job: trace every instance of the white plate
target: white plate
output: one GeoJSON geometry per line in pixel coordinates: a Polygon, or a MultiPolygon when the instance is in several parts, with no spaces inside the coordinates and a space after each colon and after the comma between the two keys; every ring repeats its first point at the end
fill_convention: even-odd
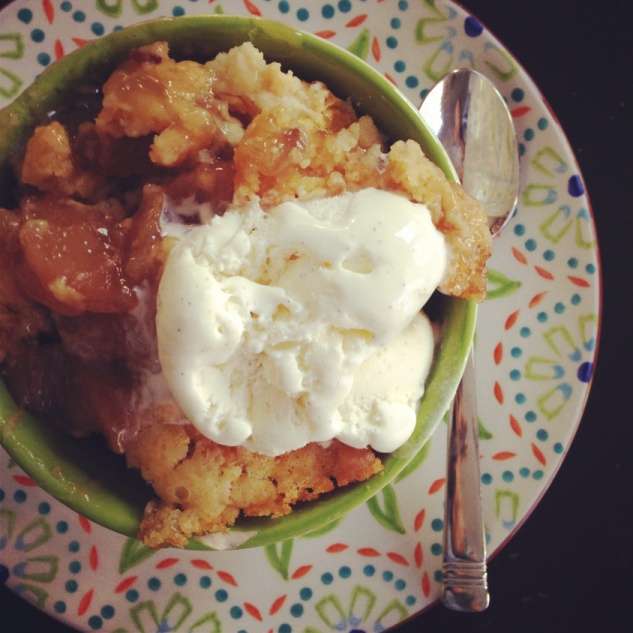
{"type": "MultiPolygon", "coordinates": [[[[87,40],[138,21],[156,17],[215,12],[254,13],[316,33],[350,49],[383,72],[416,104],[439,77],[452,68],[470,65],[492,78],[513,111],[521,148],[522,188],[517,216],[495,244],[487,302],[479,310],[476,352],[480,409],[483,496],[489,553],[497,551],[528,515],[550,483],[572,442],[589,390],[599,327],[600,275],[594,226],[581,174],[562,130],[535,86],[508,51],[472,17],[450,2],[289,1],[97,0],[90,2],[16,0],[1,12],[0,28],[0,107],[8,103],[50,63],[87,40]]],[[[83,631],[153,631],[164,630],[261,632],[385,630],[429,607],[438,598],[443,520],[446,427],[434,434],[423,462],[323,534],[264,548],[231,552],[154,551],[89,522],[49,497],[0,451],[0,580],[53,616],[83,631]]]]}

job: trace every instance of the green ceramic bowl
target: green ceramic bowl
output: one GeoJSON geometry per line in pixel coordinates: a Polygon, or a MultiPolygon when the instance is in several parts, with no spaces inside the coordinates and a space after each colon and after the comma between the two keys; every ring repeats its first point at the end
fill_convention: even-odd
{"type": "MultiPolygon", "coordinates": [[[[11,155],[45,114],[67,100],[86,82],[103,82],[116,65],[123,61],[131,48],[159,40],[168,40],[173,57],[205,60],[249,39],[262,51],[268,61],[277,61],[305,80],[323,80],[336,95],[350,99],[360,113],[369,114],[392,141],[411,138],[419,142],[428,156],[453,179],[452,166],[438,141],[422,121],[416,108],[384,77],[350,53],[322,39],[281,24],[250,17],[216,15],[165,19],[142,23],[93,41],[54,64],[9,106],[0,112],[0,205],[10,205],[11,155]]],[[[0,382],[0,441],[19,466],[47,492],[88,519],[128,536],[136,536],[145,503],[155,495],[136,472],[126,468],[123,458],[110,453],[99,437],[79,440],[63,435],[40,420],[17,409],[4,385],[0,382]]],[[[190,548],[263,546],[323,528],[368,499],[414,461],[444,416],[459,382],[473,336],[476,311],[474,303],[440,297],[437,310],[443,325],[443,335],[420,407],[416,429],[406,445],[384,458],[385,470],[368,481],[352,485],[296,508],[292,514],[279,519],[241,519],[222,543],[204,539],[191,541],[190,548]]]]}

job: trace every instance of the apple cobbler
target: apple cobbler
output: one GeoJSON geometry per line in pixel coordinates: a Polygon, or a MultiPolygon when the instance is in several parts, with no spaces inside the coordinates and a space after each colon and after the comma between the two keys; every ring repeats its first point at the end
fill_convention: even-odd
{"type": "MultiPolygon", "coordinates": [[[[483,209],[426,157],[417,142],[401,140],[390,146],[369,117],[357,115],[350,103],[337,98],[321,82],[307,83],[267,61],[249,42],[205,62],[172,60],[166,43],[158,42],[131,51],[127,60],[113,72],[104,85],[36,127],[16,165],[19,187],[16,208],[0,209],[0,357],[3,378],[19,405],[46,417],[74,436],[102,433],[113,451],[125,454],[129,466],[138,469],[157,495],[146,509],[139,536],[149,547],[184,546],[192,536],[226,530],[240,516],[283,516],[298,502],[311,500],[337,487],[369,478],[383,469],[380,457],[369,448],[355,449],[338,441],[315,443],[273,458],[240,447],[222,446],[201,435],[189,422],[172,397],[161,372],[156,343],[156,296],[163,269],[174,240],[161,230],[165,209],[203,208],[213,216],[257,198],[264,209],[295,198],[310,199],[373,187],[398,193],[426,205],[451,250],[450,268],[439,290],[450,295],[479,300],[484,296],[491,241],[483,209]]],[[[180,220],[193,223],[200,218],[186,216],[180,220]]]]}

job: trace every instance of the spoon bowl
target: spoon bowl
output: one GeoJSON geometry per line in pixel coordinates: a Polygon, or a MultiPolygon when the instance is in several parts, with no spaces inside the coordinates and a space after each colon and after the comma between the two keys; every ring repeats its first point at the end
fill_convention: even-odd
{"type": "Polygon", "coordinates": [[[464,188],[486,208],[492,235],[497,236],[509,220],[516,206],[518,195],[519,169],[517,140],[511,115],[505,101],[492,82],[479,72],[463,67],[448,74],[432,88],[420,107],[420,112],[445,149],[464,188]]]}
{"type": "MultiPolygon", "coordinates": [[[[466,191],[484,205],[488,214],[488,224],[493,236],[497,236],[512,216],[517,204],[519,185],[519,165],[517,139],[511,115],[503,98],[491,81],[476,71],[464,68],[448,74],[433,87],[420,107],[420,113],[444,147],[466,191]]],[[[450,609],[469,612],[483,611],[489,604],[486,552],[480,484],[477,410],[474,357],[472,348],[451,409],[447,460],[442,601],[450,609]]]]}

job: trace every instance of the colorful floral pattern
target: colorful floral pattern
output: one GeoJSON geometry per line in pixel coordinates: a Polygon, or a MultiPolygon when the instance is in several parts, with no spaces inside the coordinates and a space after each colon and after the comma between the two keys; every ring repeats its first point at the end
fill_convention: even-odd
{"type": "MultiPolygon", "coordinates": [[[[536,503],[554,475],[574,436],[591,381],[599,324],[600,274],[591,212],[580,173],[563,134],[532,83],[512,57],[478,21],[448,0],[399,1],[363,0],[316,1],[264,0],[92,0],[17,0],[3,11],[0,27],[0,106],[9,102],[45,68],[76,46],[133,22],[155,17],[208,13],[249,13],[286,22],[333,40],[376,67],[415,102],[419,102],[437,79],[453,67],[473,66],[493,79],[511,107],[520,140],[522,191],[515,219],[495,244],[487,302],[479,310],[476,347],[485,524],[490,552],[501,546],[536,503]]],[[[264,548],[232,552],[151,551],[133,539],[126,539],[86,520],[47,496],[0,451],[0,580],[52,615],[85,631],[150,632],[168,631],[316,633],[334,631],[384,631],[429,606],[438,597],[442,547],[445,448],[445,428],[440,428],[417,461],[367,504],[317,534],[264,548]]]]}

